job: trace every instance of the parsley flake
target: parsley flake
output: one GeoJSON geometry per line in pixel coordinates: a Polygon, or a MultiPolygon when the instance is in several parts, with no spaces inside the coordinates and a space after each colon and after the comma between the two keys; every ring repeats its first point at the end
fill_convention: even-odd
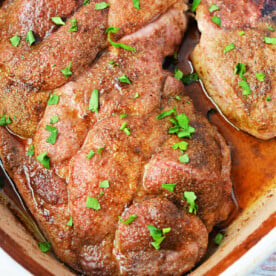
{"type": "Polygon", "coordinates": [[[122,119],[127,117],[127,114],[121,114],[120,117],[122,119]]]}
{"type": "Polygon", "coordinates": [[[31,144],[28,150],[27,155],[27,156],[31,156],[34,155],[34,146],[32,145],[31,144]]]}
{"type": "Polygon", "coordinates": [[[270,26],[266,27],[271,31],[275,31],[275,28],[274,28],[270,26]]]}
{"type": "Polygon", "coordinates": [[[120,82],[124,83],[131,84],[130,80],[128,78],[124,73],[121,77],[119,77],[120,82]]]}
{"type": "Polygon", "coordinates": [[[162,119],[173,114],[176,115],[176,113],[177,115],[176,110],[174,106],[173,108],[167,111],[165,111],[161,113],[156,117],[158,121],[159,120],[162,119]]]}
{"type": "Polygon", "coordinates": [[[235,49],[235,45],[232,43],[228,45],[224,48],[224,53],[226,53],[234,49],[235,49]]]}
{"type": "Polygon", "coordinates": [[[77,32],[78,31],[77,20],[75,19],[73,19],[69,21],[72,23],[72,24],[69,30],[67,31],[73,32],[77,32]]]}
{"type": "Polygon", "coordinates": [[[186,154],[183,155],[179,157],[179,161],[182,163],[189,163],[189,156],[186,154]]]}
{"type": "Polygon", "coordinates": [[[187,142],[183,141],[181,141],[181,142],[173,144],[172,147],[172,148],[176,150],[177,149],[179,149],[183,151],[187,150],[188,144],[187,142]]]}
{"type": "Polygon", "coordinates": [[[65,23],[62,19],[62,18],[57,16],[55,17],[51,17],[51,20],[57,25],[65,25],[65,23]]]}
{"type": "Polygon", "coordinates": [[[183,78],[184,74],[182,71],[177,68],[175,70],[174,76],[178,81],[179,79],[179,81],[183,78]]]}
{"type": "Polygon", "coordinates": [[[219,10],[219,7],[217,5],[213,4],[212,4],[209,9],[209,12],[213,12],[219,10]]]}
{"type": "Polygon", "coordinates": [[[48,242],[39,242],[39,247],[42,252],[45,253],[49,251],[51,247],[51,244],[48,242]]]}
{"type": "Polygon", "coordinates": [[[58,119],[58,115],[53,115],[53,116],[50,120],[50,124],[54,124],[54,123],[58,122],[59,118],[58,119]]]}
{"type": "Polygon", "coordinates": [[[58,135],[57,128],[49,125],[46,125],[46,130],[50,132],[50,135],[46,141],[51,144],[54,145],[56,141],[58,135]]]}
{"type": "Polygon", "coordinates": [[[188,202],[189,206],[189,213],[193,213],[196,214],[198,209],[198,205],[194,203],[196,202],[194,201],[198,198],[197,197],[194,192],[190,191],[185,191],[184,194],[183,200],[184,199],[188,202]]]}
{"type": "Polygon", "coordinates": [[[89,110],[93,112],[98,113],[99,105],[99,93],[98,89],[93,89],[89,102],[89,105],[88,110],[89,110]]]}
{"type": "Polygon", "coordinates": [[[127,225],[131,224],[135,219],[137,219],[138,216],[134,214],[133,215],[129,215],[128,219],[124,220],[119,216],[119,221],[124,224],[127,225]]]}
{"type": "Polygon", "coordinates": [[[162,188],[167,190],[171,192],[175,192],[174,191],[176,184],[162,184],[162,188]]]}
{"type": "Polygon", "coordinates": [[[102,147],[98,149],[98,153],[102,158],[102,152],[105,148],[106,147],[102,147]]]}
{"type": "Polygon", "coordinates": [[[27,33],[26,37],[26,41],[29,42],[30,47],[35,41],[35,38],[33,33],[32,30],[29,30],[27,33]]]}
{"type": "Polygon", "coordinates": [[[245,32],[244,31],[240,31],[237,33],[241,36],[245,34],[245,32]]]}
{"type": "Polygon", "coordinates": [[[183,84],[187,85],[199,80],[198,74],[196,73],[192,73],[190,74],[184,74],[182,78],[182,80],[183,84]]]}
{"type": "Polygon", "coordinates": [[[49,170],[50,168],[50,159],[48,155],[47,157],[48,152],[45,152],[37,156],[37,160],[47,169],[49,170]]]}
{"type": "Polygon", "coordinates": [[[258,73],[256,73],[256,77],[259,81],[264,82],[265,76],[266,75],[262,72],[258,73]]]}
{"type": "Polygon", "coordinates": [[[91,149],[87,155],[87,158],[90,159],[94,156],[95,152],[92,150],[91,149]]]}
{"type": "Polygon", "coordinates": [[[72,227],[73,225],[73,218],[71,215],[70,218],[66,225],[72,227]]]}
{"type": "Polygon", "coordinates": [[[214,242],[218,245],[221,243],[224,237],[225,236],[221,233],[218,233],[215,237],[214,242]]]}
{"type": "Polygon", "coordinates": [[[266,98],[267,103],[268,102],[271,101],[271,96],[269,94],[266,98]]]}
{"type": "Polygon", "coordinates": [[[264,37],[264,39],[265,43],[270,44],[276,44],[276,38],[272,37],[264,37]]]}
{"type": "Polygon", "coordinates": [[[165,234],[170,232],[171,230],[171,228],[170,227],[166,228],[163,228],[161,232],[161,230],[157,228],[152,225],[147,225],[147,227],[154,241],[155,242],[151,242],[151,245],[157,250],[159,250],[161,244],[166,237],[165,234]]]}
{"type": "Polygon", "coordinates": [[[215,16],[213,16],[212,19],[213,22],[219,26],[221,26],[221,19],[219,17],[215,16]]]}
{"type": "Polygon", "coordinates": [[[197,8],[201,1],[202,0],[193,0],[192,6],[191,7],[191,11],[194,12],[195,12],[196,8],[197,8]]]}
{"type": "Polygon", "coordinates": [[[130,46],[120,43],[115,42],[111,40],[110,34],[113,33],[117,33],[120,28],[110,27],[106,30],[106,32],[108,35],[108,40],[111,45],[115,47],[124,49],[129,51],[133,51],[136,52],[135,48],[133,48],[130,46]]]}
{"type": "Polygon", "coordinates": [[[139,0],[132,0],[133,2],[134,8],[136,9],[140,9],[140,5],[139,0]]]}
{"type": "Polygon", "coordinates": [[[104,181],[100,182],[99,186],[101,187],[99,188],[109,188],[109,181],[107,180],[102,180],[104,181]]]}
{"type": "Polygon", "coordinates": [[[14,35],[14,36],[10,38],[10,43],[11,41],[12,46],[17,47],[20,43],[21,39],[20,36],[16,35],[14,35]]]}
{"type": "Polygon", "coordinates": [[[251,94],[251,90],[249,85],[247,81],[245,80],[243,80],[239,82],[239,86],[244,89],[242,93],[242,94],[246,96],[246,95],[250,95],[251,94]]]}
{"type": "Polygon", "coordinates": [[[8,116],[7,119],[5,114],[4,113],[0,119],[0,126],[4,126],[10,124],[11,124],[11,120],[8,116]]]}
{"type": "Polygon", "coordinates": [[[47,105],[57,105],[59,101],[59,96],[55,94],[51,94],[49,99],[47,105]]]}
{"type": "Polygon", "coordinates": [[[84,0],[83,4],[82,5],[84,6],[89,4],[90,2],[90,0],[84,0]]]}
{"type": "Polygon", "coordinates": [[[246,80],[247,79],[243,76],[246,71],[246,67],[245,63],[237,63],[235,67],[234,74],[239,74],[239,75],[242,79],[246,80]]]}
{"type": "Polygon", "coordinates": [[[72,75],[71,67],[72,63],[72,61],[70,61],[67,67],[63,69],[61,69],[61,71],[64,75],[66,79],[67,78],[72,75]]]}
{"type": "Polygon", "coordinates": [[[95,8],[96,10],[100,10],[105,9],[109,7],[109,4],[105,2],[98,2],[100,3],[95,3],[95,8]]]}
{"type": "Polygon", "coordinates": [[[96,198],[91,197],[87,196],[86,205],[86,207],[96,210],[100,210],[101,208],[100,204],[96,198]]]}
{"type": "Polygon", "coordinates": [[[135,99],[139,97],[140,96],[138,92],[136,92],[134,98],[135,99]]]}

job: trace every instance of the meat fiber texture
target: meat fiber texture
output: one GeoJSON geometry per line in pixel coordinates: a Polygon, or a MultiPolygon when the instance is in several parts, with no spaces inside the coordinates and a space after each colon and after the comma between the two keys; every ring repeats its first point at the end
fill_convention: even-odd
{"type": "Polygon", "coordinates": [[[226,116],[231,121],[239,128],[258,138],[266,140],[276,136],[276,62],[275,43],[265,43],[265,37],[273,38],[275,41],[275,31],[276,27],[274,18],[276,8],[275,1],[245,1],[231,0],[219,1],[217,5],[218,9],[212,12],[208,10],[214,2],[207,0],[202,0],[196,11],[196,17],[201,35],[200,42],[192,53],[192,61],[194,66],[208,93],[226,116]],[[237,63],[244,63],[247,71],[242,75],[234,73],[237,63]],[[244,88],[240,86],[241,82],[246,82],[250,88],[249,94],[244,92],[244,88]],[[221,26],[216,24],[211,20],[215,16],[221,19],[221,26]],[[225,52],[225,47],[232,43],[236,47],[230,51],[225,52]],[[264,78],[258,79],[255,74],[263,74],[264,78]]]}
{"type": "MultiPolygon", "coordinates": [[[[184,13],[186,6],[182,3],[176,3],[151,23],[132,34],[123,37],[118,42],[132,47],[136,51],[130,51],[110,46],[81,76],[53,90],[51,94],[58,95],[58,103],[40,110],[42,118],[36,128],[34,138],[22,142],[3,127],[0,128],[0,156],[6,169],[59,259],[78,271],[87,275],[181,275],[192,268],[204,256],[208,243],[208,234],[216,224],[227,219],[233,207],[231,192],[232,184],[230,178],[231,161],[229,149],[221,135],[203,116],[194,109],[192,101],[185,95],[184,85],[161,67],[165,57],[171,55],[178,49],[187,26],[187,20],[184,13]],[[168,133],[176,119],[176,114],[186,118],[190,127],[195,130],[190,137],[180,138],[175,134],[168,133]],[[158,250],[152,245],[153,239],[148,228],[150,224],[161,231],[163,239],[158,250]],[[88,108],[94,88],[99,92],[99,112],[93,112],[88,108]],[[195,212],[183,196],[186,191],[195,192],[197,209],[195,212]],[[53,145],[47,142],[50,133],[44,129],[49,125],[56,128],[57,138],[53,145]],[[50,169],[45,168],[38,162],[37,157],[46,152],[50,160],[50,169]],[[187,142],[187,148],[184,152],[171,146],[181,142],[187,142]],[[88,197],[97,201],[97,208],[86,207],[88,197]],[[163,118],[157,117],[161,112],[173,110],[171,115],[163,118]],[[175,184],[175,189],[171,191],[164,189],[162,184],[175,184]],[[132,214],[137,217],[128,225],[121,222],[127,220],[132,214]],[[182,164],[178,158],[186,154],[190,159],[182,164]],[[119,81],[124,74],[128,77],[128,82],[119,81]],[[34,145],[35,155],[30,155],[29,148],[34,145]],[[70,218],[73,223],[68,225],[70,218]]],[[[24,105],[24,97],[19,104],[24,105]]],[[[144,1],[140,1],[142,10],[144,1]]],[[[137,24],[141,27],[141,19],[137,24]]],[[[132,27],[128,24],[126,30],[132,27]]],[[[126,16],[131,17],[127,11],[126,16]]]]}

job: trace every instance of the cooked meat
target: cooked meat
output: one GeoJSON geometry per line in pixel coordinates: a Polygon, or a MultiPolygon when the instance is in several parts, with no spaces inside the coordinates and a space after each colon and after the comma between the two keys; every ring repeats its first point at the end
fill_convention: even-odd
{"type": "MultiPolygon", "coordinates": [[[[197,46],[192,54],[192,61],[194,66],[210,95],[222,111],[236,126],[252,135],[262,139],[269,139],[275,137],[276,133],[276,123],[275,100],[276,92],[275,88],[276,72],[275,45],[265,42],[265,37],[275,37],[275,31],[271,31],[271,28],[276,28],[273,18],[273,9],[269,10],[267,9],[262,13],[267,6],[263,1],[220,1],[218,5],[218,10],[211,12],[208,10],[214,2],[207,0],[203,0],[196,10],[196,14],[199,28],[202,34],[199,45],[197,46]],[[235,69],[238,63],[244,63],[246,68],[243,73],[237,72],[235,75],[235,69]],[[221,26],[219,26],[211,20],[215,16],[221,19],[221,26]],[[225,52],[226,47],[232,43],[236,47],[232,50],[225,52]],[[256,74],[261,74],[257,78],[256,74]]],[[[275,10],[275,1],[264,1],[273,5],[275,10]]]]}
{"type": "MultiPolygon", "coordinates": [[[[21,49],[9,53],[13,56],[10,59],[5,53],[3,59],[8,60],[2,67],[2,78],[8,77],[12,82],[12,88],[8,80],[8,87],[4,86],[0,91],[0,95],[3,99],[4,104],[0,110],[0,114],[5,113],[12,118],[16,115],[17,120],[13,120],[9,127],[14,132],[24,137],[30,137],[34,134],[34,130],[40,117],[29,112],[30,106],[34,103],[29,101],[26,93],[38,103],[40,109],[44,110],[49,94],[44,91],[42,95],[37,95],[42,90],[48,90],[57,88],[68,82],[71,78],[76,79],[89,67],[99,52],[108,46],[106,31],[107,27],[116,26],[113,24],[119,24],[118,17],[114,17],[114,13],[117,12],[118,7],[124,6],[128,7],[128,13],[124,13],[120,12],[120,17],[124,24],[120,25],[121,31],[117,38],[135,31],[140,27],[153,20],[176,2],[176,0],[165,1],[161,4],[155,0],[147,1],[140,1],[144,9],[138,10],[133,7],[132,1],[124,0],[117,1],[113,5],[110,2],[110,9],[96,10],[95,3],[102,1],[94,0],[77,11],[65,25],[61,27],[53,34],[49,36],[30,50],[25,51],[21,49]],[[60,71],[68,67],[71,61],[72,63],[71,67],[72,77],[66,77],[60,71]],[[69,32],[73,19],[77,20],[78,32],[69,32]],[[21,108],[15,103],[24,96],[26,104],[24,108],[21,108]],[[14,108],[7,108],[5,103],[14,101],[14,108]],[[27,86],[28,92],[21,88],[27,86]],[[9,93],[4,93],[4,91],[9,91],[9,93]],[[21,113],[16,111],[20,109],[21,113]]],[[[53,29],[54,23],[51,23],[53,29]]]]}
{"type": "MultiPolygon", "coordinates": [[[[203,256],[207,247],[209,233],[214,225],[227,218],[232,208],[230,170],[230,152],[224,140],[214,127],[194,109],[192,102],[185,94],[183,84],[162,68],[162,62],[166,56],[171,55],[178,49],[187,25],[185,13],[186,5],[177,3],[157,19],[135,33],[122,38],[118,42],[136,48],[135,52],[109,47],[82,76],[53,91],[59,97],[58,104],[48,105],[36,131],[34,141],[26,140],[24,145],[4,128],[0,127],[0,156],[8,172],[15,182],[19,191],[51,244],[57,256],[78,271],[88,275],[181,275],[191,269],[203,256]],[[93,89],[99,90],[99,110],[91,110],[93,89]],[[45,169],[40,158],[43,153],[49,158],[49,170],[45,169]],[[49,142],[49,126],[55,129],[56,141],[49,142]],[[33,141],[35,156],[28,156],[27,152],[33,141]],[[173,190],[164,189],[164,184],[175,185],[173,190]],[[194,199],[188,199],[184,193],[189,193],[194,199]],[[72,218],[72,226],[66,224],[72,218]],[[181,144],[180,148],[174,147],[181,144]]],[[[165,11],[161,4],[160,10],[165,11]]]]}
{"type": "Polygon", "coordinates": [[[208,234],[202,222],[194,215],[188,215],[184,212],[180,210],[171,202],[165,199],[157,198],[134,204],[124,212],[123,219],[126,220],[133,214],[137,214],[137,219],[129,225],[120,224],[116,232],[115,245],[115,251],[121,268],[122,275],[181,275],[193,267],[195,262],[199,261],[204,254],[208,243],[208,234]],[[162,243],[162,249],[159,251],[155,250],[151,243],[152,240],[148,233],[147,225],[154,225],[159,229],[172,228],[162,243]]]}

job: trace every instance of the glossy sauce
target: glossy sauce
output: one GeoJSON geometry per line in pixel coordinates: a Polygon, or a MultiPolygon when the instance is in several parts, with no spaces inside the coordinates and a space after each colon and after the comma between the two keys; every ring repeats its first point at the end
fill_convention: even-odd
{"type": "MultiPolygon", "coordinates": [[[[276,138],[269,141],[262,141],[234,128],[217,110],[212,102],[205,93],[203,88],[200,82],[196,82],[186,86],[186,91],[193,101],[196,109],[209,119],[209,121],[215,125],[226,140],[231,149],[232,163],[233,199],[237,202],[237,208],[227,222],[214,230],[210,235],[210,241],[207,253],[202,262],[212,254],[216,249],[213,239],[218,231],[222,231],[238,214],[243,209],[252,203],[265,191],[272,181],[275,176],[276,160],[275,156],[276,150],[276,138]]],[[[36,225],[32,216],[24,204],[12,182],[6,176],[2,168],[0,168],[0,201],[8,206],[24,224],[37,240],[44,240],[43,236],[36,225]]],[[[189,58],[194,46],[199,42],[200,34],[197,29],[196,23],[192,21],[189,26],[178,55],[178,60],[177,67],[186,74],[194,72],[189,58]]],[[[168,59],[163,66],[173,72],[177,64],[172,63],[173,59],[168,59]]]]}

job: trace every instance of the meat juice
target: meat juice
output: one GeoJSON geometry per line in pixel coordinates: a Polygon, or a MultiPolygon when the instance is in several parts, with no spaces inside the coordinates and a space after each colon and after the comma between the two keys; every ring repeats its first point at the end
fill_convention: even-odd
{"type": "MultiPolygon", "coordinates": [[[[223,135],[231,149],[232,165],[231,177],[233,182],[233,196],[237,204],[237,208],[227,222],[213,230],[210,235],[210,241],[208,250],[206,255],[201,262],[201,263],[215,251],[216,247],[214,244],[213,239],[217,232],[226,228],[229,223],[245,208],[255,201],[271,184],[275,175],[276,161],[275,155],[276,151],[276,140],[262,141],[251,136],[237,129],[227,121],[214,105],[199,81],[186,86],[186,92],[193,101],[195,108],[203,114],[213,124],[218,128],[219,132],[223,135]]],[[[7,176],[0,165],[0,201],[9,207],[37,240],[43,241],[44,239],[32,216],[25,205],[11,180],[7,176]]],[[[189,57],[193,49],[198,42],[200,37],[195,21],[191,21],[178,54],[178,60],[177,67],[186,74],[194,72],[189,57]]],[[[172,59],[168,59],[165,63],[165,67],[173,72],[176,66],[172,59]]],[[[23,144],[27,141],[21,140],[23,144]]]]}

